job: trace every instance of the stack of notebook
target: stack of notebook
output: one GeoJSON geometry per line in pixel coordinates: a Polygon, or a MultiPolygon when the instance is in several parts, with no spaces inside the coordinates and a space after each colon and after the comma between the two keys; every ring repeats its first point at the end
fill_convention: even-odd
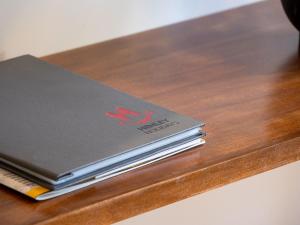
{"type": "Polygon", "coordinates": [[[202,127],[203,123],[152,104],[118,91],[114,89],[42,61],[30,55],[26,55],[0,63],[0,183],[35,199],[40,200],[47,199],[73,191],[168,157],[204,143],[202,127]]]}

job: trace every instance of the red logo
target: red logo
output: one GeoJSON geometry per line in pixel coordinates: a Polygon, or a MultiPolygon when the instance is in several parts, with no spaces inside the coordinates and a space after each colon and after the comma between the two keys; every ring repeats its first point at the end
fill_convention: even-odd
{"type": "Polygon", "coordinates": [[[133,111],[133,110],[122,107],[116,107],[116,112],[106,112],[106,116],[119,120],[119,123],[117,123],[121,126],[128,125],[143,125],[151,121],[152,119],[152,115],[155,113],[151,111],[145,111],[141,113],[139,112],[133,111]]]}

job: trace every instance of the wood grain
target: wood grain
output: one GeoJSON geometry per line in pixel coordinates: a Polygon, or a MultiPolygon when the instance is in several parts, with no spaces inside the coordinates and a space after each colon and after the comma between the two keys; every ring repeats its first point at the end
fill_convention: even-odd
{"type": "Polygon", "coordinates": [[[298,160],[300,156],[300,62],[297,55],[298,43],[298,35],[295,29],[290,25],[283,12],[278,0],[264,2],[142,33],[45,57],[46,61],[59,65],[151,102],[206,122],[207,144],[203,146],[143,168],[58,198],[43,202],[35,202],[5,187],[0,186],[0,224],[7,225],[32,224],[48,225],[53,224],[76,225],[83,224],[110,224],[177,201],[274,168],[298,160]]]}

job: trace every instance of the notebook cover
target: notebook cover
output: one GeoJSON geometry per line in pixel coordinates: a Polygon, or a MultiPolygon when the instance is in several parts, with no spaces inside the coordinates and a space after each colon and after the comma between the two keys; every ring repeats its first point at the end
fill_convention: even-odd
{"type": "Polygon", "coordinates": [[[99,83],[45,62],[30,55],[26,55],[9,60],[0,63],[0,161],[4,159],[52,179],[56,179],[60,176],[68,172],[96,162],[106,158],[156,141],[174,134],[202,125],[202,123],[131,96],[99,83]]]}

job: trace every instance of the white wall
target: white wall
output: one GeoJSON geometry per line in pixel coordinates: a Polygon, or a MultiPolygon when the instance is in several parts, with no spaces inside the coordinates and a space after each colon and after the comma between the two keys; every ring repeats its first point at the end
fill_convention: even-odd
{"type": "Polygon", "coordinates": [[[300,225],[300,161],[253,177],[248,178],[191,198],[170,205],[129,219],[116,224],[117,225],[210,225],[300,225]]]}
{"type": "Polygon", "coordinates": [[[47,0],[2,0],[0,7],[0,60],[28,53],[37,56],[41,56],[94,43],[150,29],[192,18],[202,16],[222,10],[254,2],[259,0],[217,0],[213,1],[203,0],[47,0]]]}

